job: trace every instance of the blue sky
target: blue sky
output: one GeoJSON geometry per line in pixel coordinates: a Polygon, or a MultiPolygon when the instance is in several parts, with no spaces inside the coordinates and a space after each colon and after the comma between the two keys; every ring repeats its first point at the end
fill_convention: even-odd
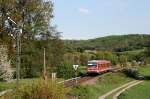
{"type": "Polygon", "coordinates": [[[88,39],[97,37],[101,37],[110,35],[131,34],[150,34],[150,0],[53,0],[55,5],[54,12],[54,18],[53,23],[57,25],[59,31],[63,32],[62,35],[64,39],[88,39]]]}

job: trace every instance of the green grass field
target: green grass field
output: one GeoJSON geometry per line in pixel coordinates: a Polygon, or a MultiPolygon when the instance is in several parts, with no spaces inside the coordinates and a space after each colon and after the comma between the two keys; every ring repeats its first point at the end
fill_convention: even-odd
{"type": "MultiPolygon", "coordinates": [[[[129,89],[123,93],[119,96],[119,99],[150,99],[150,93],[149,95],[150,91],[150,81],[148,80],[146,81],[144,81],[144,82],[129,89]]],[[[150,76],[150,67],[142,66],[144,67],[139,67],[138,70],[139,74],[143,76],[150,76]]]]}
{"type": "Polygon", "coordinates": [[[136,55],[140,53],[145,51],[145,49],[137,49],[139,50],[128,51],[120,52],[116,52],[120,54],[131,55],[136,55]]]}
{"type": "MultiPolygon", "coordinates": [[[[0,91],[7,90],[8,89],[12,89],[16,87],[16,81],[12,81],[11,83],[5,82],[0,82],[0,91]]],[[[21,79],[19,84],[23,85],[26,84],[31,83],[31,82],[39,80],[40,79],[21,79]]]]}
{"type": "Polygon", "coordinates": [[[140,74],[141,75],[146,76],[150,76],[150,67],[146,66],[148,67],[144,66],[143,67],[139,67],[138,70],[140,74]]]}
{"type": "MultiPolygon", "coordinates": [[[[10,83],[4,82],[0,82],[0,91],[3,91],[8,89],[12,89],[16,87],[16,81],[14,81],[10,83]]],[[[30,84],[34,82],[37,82],[43,78],[33,78],[31,79],[21,79],[19,83],[21,85],[30,84]]],[[[57,79],[57,82],[64,80],[62,79],[57,79]]]]}
{"type": "Polygon", "coordinates": [[[123,93],[119,96],[119,99],[150,99],[150,81],[146,81],[144,82],[129,89],[123,93]]]}
{"type": "Polygon", "coordinates": [[[15,86],[13,85],[15,84],[11,83],[0,82],[0,91],[1,91],[12,88],[15,86]]]}
{"type": "Polygon", "coordinates": [[[102,95],[111,90],[117,87],[122,85],[123,84],[128,82],[132,80],[131,78],[127,78],[124,74],[120,73],[110,73],[112,74],[108,74],[104,76],[101,77],[103,78],[99,78],[99,79],[96,83],[95,85],[78,86],[72,89],[71,93],[69,93],[73,96],[79,97],[77,98],[79,99],[96,99],[101,95],[102,95]]]}

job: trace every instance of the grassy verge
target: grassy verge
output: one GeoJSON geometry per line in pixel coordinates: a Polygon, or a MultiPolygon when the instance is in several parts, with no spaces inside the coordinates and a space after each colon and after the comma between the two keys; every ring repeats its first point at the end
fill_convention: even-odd
{"type": "MultiPolygon", "coordinates": [[[[0,82],[0,91],[7,90],[8,89],[12,89],[16,87],[16,81],[13,81],[9,83],[7,82],[0,82]]],[[[40,79],[35,78],[37,79],[21,79],[19,84],[21,85],[28,84],[34,81],[38,81],[40,79]]]]}
{"type": "Polygon", "coordinates": [[[124,86],[123,88],[122,88],[115,92],[105,98],[106,99],[112,99],[115,94],[119,91],[125,88],[124,86]]]}
{"type": "MultiPolygon", "coordinates": [[[[149,90],[150,86],[150,81],[148,80],[140,84],[129,89],[123,93],[119,96],[119,99],[150,99],[150,93],[149,95],[150,89],[149,90]]],[[[139,67],[138,70],[139,74],[143,76],[147,76],[150,77],[150,67],[146,66],[141,66],[143,67],[139,67]]]]}
{"type": "Polygon", "coordinates": [[[150,67],[146,66],[141,66],[143,67],[139,67],[138,70],[140,75],[145,76],[150,76],[150,67]]]}
{"type": "MultiPolygon", "coordinates": [[[[138,68],[138,71],[139,75],[144,76],[150,76],[150,67],[144,66],[142,66],[138,68]]],[[[112,99],[113,95],[117,93],[118,92],[115,92],[113,93],[107,97],[105,98],[108,99],[112,99]]],[[[121,90],[120,88],[119,92],[121,90]]],[[[127,99],[129,98],[127,96],[127,98],[127,99]]],[[[122,87],[122,89],[123,89],[123,88],[122,87]]],[[[126,99],[126,98],[125,98],[125,99],[126,99]]]]}
{"type": "Polygon", "coordinates": [[[12,88],[16,85],[12,83],[0,82],[0,91],[1,91],[12,88]]]}
{"type": "MultiPolygon", "coordinates": [[[[4,82],[0,82],[0,91],[3,91],[8,89],[12,89],[16,87],[16,81],[14,81],[10,83],[4,82]]],[[[19,85],[26,85],[31,83],[32,82],[37,82],[42,79],[38,78],[33,78],[31,79],[21,79],[19,85]]],[[[57,79],[57,82],[64,80],[62,79],[57,79]]]]}
{"type": "Polygon", "coordinates": [[[150,99],[150,93],[149,95],[150,89],[150,81],[146,81],[138,85],[131,88],[123,93],[119,96],[119,99],[150,99]]]}
{"type": "Polygon", "coordinates": [[[8,93],[1,97],[0,98],[1,99],[65,99],[65,97],[68,91],[69,91],[67,87],[66,89],[63,84],[57,84],[56,81],[52,81],[51,79],[48,79],[46,83],[45,80],[41,79],[28,79],[26,80],[22,80],[20,83],[19,87],[15,90],[11,91],[13,92],[8,92],[8,93]]]}
{"type": "Polygon", "coordinates": [[[123,84],[128,82],[132,80],[131,78],[127,78],[124,74],[120,73],[110,73],[112,74],[108,74],[104,76],[103,76],[100,78],[99,79],[96,83],[95,85],[78,86],[72,89],[72,92],[71,90],[70,95],[72,95],[79,98],[80,99],[96,99],[101,95],[102,95],[111,90],[117,87],[122,85],[123,84]]]}

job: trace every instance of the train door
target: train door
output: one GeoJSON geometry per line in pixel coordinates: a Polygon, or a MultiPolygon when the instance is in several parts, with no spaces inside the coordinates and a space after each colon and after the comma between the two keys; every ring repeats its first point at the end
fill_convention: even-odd
{"type": "Polygon", "coordinates": [[[97,63],[97,69],[99,73],[100,71],[100,63],[97,63]]]}
{"type": "Polygon", "coordinates": [[[104,65],[101,63],[100,66],[100,70],[102,73],[104,65]]]}
{"type": "Polygon", "coordinates": [[[103,63],[101,65],[101,70],[103,73],[106,69],[107,64],[103,63]]]}

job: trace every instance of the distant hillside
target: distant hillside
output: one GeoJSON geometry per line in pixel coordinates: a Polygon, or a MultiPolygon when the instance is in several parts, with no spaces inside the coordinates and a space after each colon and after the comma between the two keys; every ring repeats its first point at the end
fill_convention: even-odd
{"type": "Polygon", "coordinates": [[[126,51],[130,51],[140,49],[142,49],[146,47],[150,44],[150,35],[142,34],[131,34],[133,35],[129,34],[131,35],[112,36],[102,37],[93,39],[85,40],[65,40],[65,43],[68,50],[72,49],[73,50],[83,51],[84,50],[111,50],[119,52],[126,51]]]}

